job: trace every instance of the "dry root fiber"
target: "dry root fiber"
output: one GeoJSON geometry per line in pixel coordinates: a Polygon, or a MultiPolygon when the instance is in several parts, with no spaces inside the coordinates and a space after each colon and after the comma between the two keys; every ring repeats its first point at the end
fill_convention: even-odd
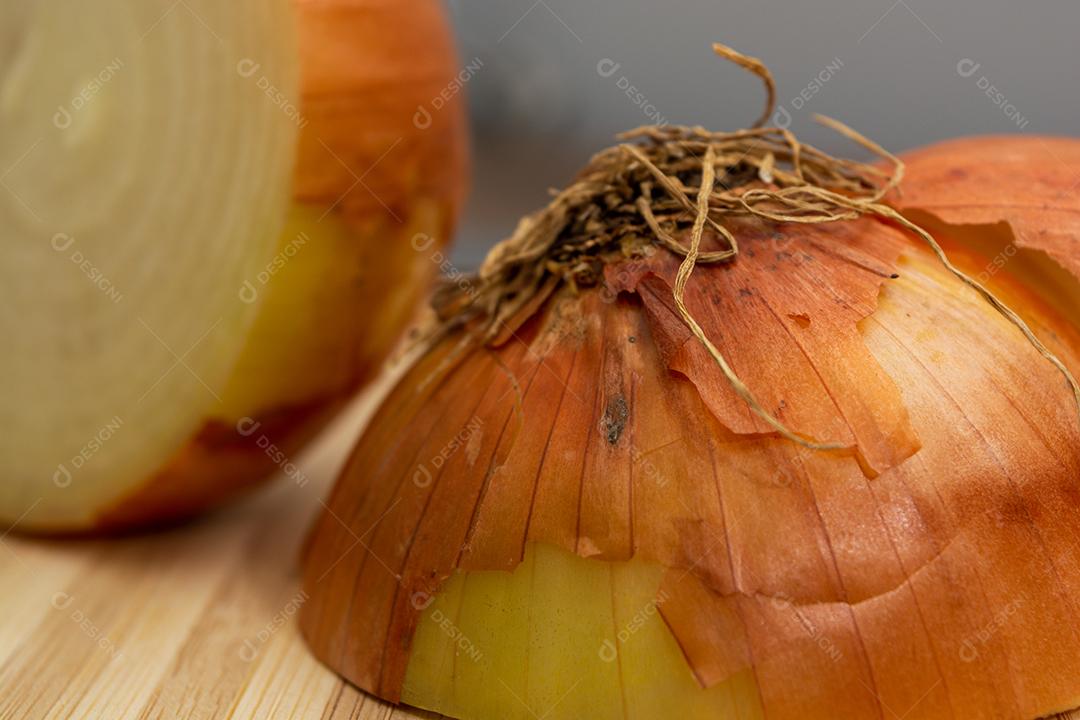
{"type": "Polygon", "coordinates": [[[797,435],[767,411],[738,377],[684,305],[684,291],[697,264],[734,262],[739,254],[738,239],[728,226],[736,218],[754,216],[781,223],[832,223],[872,215],[897,224],[925,241],[948,270],[1008,318],[1068,381],[1080,410],[1080,387],[1066,366],[1038,339],[1022,319],[980,283],[955,267],[932,235],[883,202],[902,180],[904,165],[896,156],[842,123],[819,115],[816,119],[886,161],[891,168],[835,157],[801,142],[787,129],[762,126],[773,110],[776,84],[762,62],[717,43],[713,51],[760,77],[768,91],[765,111],[752,128],[731,132],[712,132],[700,127],[644,126],[619,135],[622,143],[596,154],[571,186],[557,193],[548,206],[522,220],[512,235],[493,249],[476,276],[467,284],[447,285],[436,294],[434,305],[440,319],[434,335],[462,326],[468,327],[467,342],[495,343],[513,327],[513,321],[562,282],[577,287],[600,283],[603,267],[610,262],[649,254],[658,247],[684,257],[674,287],[674,301],[684,323],[707,350],[737,395],[780,435],[810,449],[838,449],[841,444],[797,435]],[[719,249],[702,251],[702,241],[707,232],[722,241],[719,249]],[[689,245],[676,239],[689,235],[689,245]]]}

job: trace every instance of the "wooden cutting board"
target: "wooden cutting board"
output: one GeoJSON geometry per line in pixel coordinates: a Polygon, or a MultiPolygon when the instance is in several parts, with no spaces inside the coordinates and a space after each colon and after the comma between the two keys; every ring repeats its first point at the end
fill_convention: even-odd
{"type": "MultiPolygon", "coordinates": [[[[288,718],[303,720],[409,720],[441,716],[389,706],[346,684],[309,654],[296,629],[295,609],[302,600],[298,593],[297,554],[307,529],[358,432],[390,378],[366,393],[297,463],[308,482],[302,486],[283,478],[256,496],[196,524],[160,533],[106,541],[42,541],[6,534],[0,537],[0,720],[134,720],[288,718]]],[[[1060,718],[1080,719],[1080,711],[1060,718]]]]}
{"type": "Polygon", "coordinates": [[[209,719],[288,718],[324,720],[407,720],[439,717],[429,713],[393,708],[348,685],[311,657],[297,631],[295,610],[298,605],[298,549],[357,433],[386,382],[359,399],[310,451],[295,460],[308,482],[302,486],[283,477],[257,495],[196,524],[154,534],[102,541],[47,541],[4,534],[0,539],[0,720],[66,719],[70,720],[209,719]]]}

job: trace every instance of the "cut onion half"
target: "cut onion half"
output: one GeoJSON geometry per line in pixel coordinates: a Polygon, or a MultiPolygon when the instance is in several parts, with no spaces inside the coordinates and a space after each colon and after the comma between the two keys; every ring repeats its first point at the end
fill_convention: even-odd
{"type": "MultiPolygon", "coordinates": [[[[999,143],[972,144],[967,179],[1017,177],[1016,185],[1044,189],[1012,205],[954,179],[930,195],[931,171],[965,166],[927,151],[904,182],[937,204],[904,206],[963,277],[958,277],[922,239],[876,217],[820,223],[725,215],[706,171],[723,136],[678,127],[649,137],[635,167],[597,172],[596,155],[574,183],[487,257],[486,274],[515,289],[490,335],[453,327],[420,357],[382,404],[359,441],[306,545],[300,630],[319,659],[365,691],[463,720],[721,718],[1045,717],[1080,705],[1080,637],[1074,622],[1080,575],[1075,549],[1080,530],[1080,433],[1073,390],[1043,352],[985,297],[1013,310],[1072,375],[1080,365],[1079,286],[1066,261],[1078,235],[1066,223],[1069,181],[1044,174],[1040,156],[1014,162],[999,143]],[[687,208],[651,192],[656,176],[670,184],[670,197],[698,196],[696,224],[670,224],[634,256],[630,208],[687,208]],[[797,435],[792,439],[760,426],[715,360],[719,355],[797,435]],[[712,211],[742,249],[736,260],[697,267],[691,281],[681,252],[725,255],[721,232],[703,232],[712,211]],[[839,448],[806,447],[801,438],[839,438],[839,448]],[[560,265],[589,270],[582,283],[558,274],[560,265]],[[502,277],[504,257],[525,259],[502,277]],[[695,341],[694,326],[717,350],[695,341]],[[704,145],[696,160],[680,150],[704,145]],[[984,296],[962,278],[979,278],[984,296]]],[[[762,182],[750,173],[741,209],[762,182]]],[[[785,190],[811,192],[799,177],[785,190]]]]}
{"type": "Polygon", "coordinates": [[[161,2],[51,0],[0,5],[0,225],[5,235],[0,272],[2,327],[7,346],[0,363],[0,453],[8,467],[0,484],[0,520],[28,530],[61,531],[127,527],[186,516],[236,493],[274,470],[296,471],[289,458],[384,358],[436,266],[407,241],[419,232],[445,241],[460,194],[461,119],[455,103],[423,131],[410,121],[417,107],[457,70],[441,9],[435,2],[408,2],[393,10],[362,2],[168,0],[161,2]],[[377,80],[386,69],[402,66],[409,41],[396,48],[367,40],[403,12],[418,17],[409,31],[430,48],[390,91],[377,80]],[[437,181],[413,179],[427,163],[438,164],[437,181]],[[388,311],[374,318],[374,298],[383,298],[388,311]],[[380,157],[389,171],[371,171],[380,157]]]}

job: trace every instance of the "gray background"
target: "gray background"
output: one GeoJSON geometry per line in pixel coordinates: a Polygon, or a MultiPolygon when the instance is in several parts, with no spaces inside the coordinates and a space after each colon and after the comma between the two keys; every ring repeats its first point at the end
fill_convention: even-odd
{"type": "Polygon", "coordinates": [[[645,111],[619,87],[631,83],[660,117],[674,124],[700,124],[719,131],[748,126],[760,113],[764,95],[757,79],[711,54],[711,43],[717,40],[765,61],[777,78],[779,104],[791,113],[791,128],[804,140],[830,151],[859,155],[858,150],[811,122],[813,112],[839,118],[888,148],[898,151],[948,137],[986,133],[1080,134],[1080,40],[1080,1],[1038,0],[1026,4],[1001,0],[829,0],[814,2],[771,0],[674,0],[666,3],[626,0],[450,0],[463,65],[483,63],[464,86],[472,109],[474,174],[470,203],[453,258],[462,269],[475,267],[489,246],[509,233],[518,217],[546,202],[546,189],[563,185],[592,153],[610,143],[615,132],[649,122],[645,111]],[[814,79],[831,75],[807,102],[795,99],[814,79]],[[607,58],[621,65],[611,77],[602,77],[596,65],[607,58]],[[958,63],[967,58],[980,66],[967,77],[958,72],[958,63]],[[1003,103],[986,95],[988,84],[1002,94],[1003,103]]]}

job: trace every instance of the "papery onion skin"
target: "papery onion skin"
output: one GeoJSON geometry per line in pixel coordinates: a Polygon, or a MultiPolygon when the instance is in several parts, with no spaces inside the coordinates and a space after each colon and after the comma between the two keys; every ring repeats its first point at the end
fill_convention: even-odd
{"type": "MultiPolygon", "coordinates": [[[[401,700],[413,636],[426,604],[452,573],[514,569],[529,542],[551,545],[597,562],[639,559],[669,568],[661,586],[661,612],[699,682],[714,687],[749,669],[766,718],[870,718],[910,712],[910,717],[1032,717],[1073,707],[1080,701],[1080,637],[1073,622],[1080,589],[1080,434],[1070,393],[1059,376],[1009,323],[951,276],[921,244],[876,219],[820,227],[754,225],[738,229],[743,254],[733,265],[699,268],[687,290],[687,303],[751,388],[795,430],[823,437],[846,426],[851,447],[835,454],[807,451],[761,430],[710,366],[695,361],[696,345],[670,310],[670,285],[678,259],[665,253],[608,268],[604,288],[558,292],[501,347],[472,353],[445,378],[439,374],[457,342],[452,337],[420,360],[386,400],[346,467],[307,548],[301,629],[318,657],[360,687],[394,701],[401,700]]],[[[993,282],[1072,369],[1078,368],[1078,329],[1005,270],[993,282]]],[[[987,260],[945,235],[938,238],[971,273],[987,260]]],[[[575,717],[573,693],[549,717],[575,717]]],[[[475,685],[453,689],[458,695],[483,692],[475,685]]],[[[521,647],[516,662],[528,664],[529,648],[521,647]]],[[[507,693],[506,714],[521,710],[507,693]]],[[[498,672],[482,680],[497,686],[498,672]]]]}
{"type": "Polygon", "coordinates": [[[891,201],[900,208],[916,208],[932,213],[944,221],[956,225],[1007,222],[1013,231],[1018,246],[1045,252],[1080,279],[1080,195],[1080,140],[1065,137],[1014,135],[1010,136],[983,136],[946,141],[906,153],[902,157],[906,165],[904,192],[891,201]]]}
{"type": "Polygon", "coordinates": [[[281,248],[303,232],[309,243],[264,287],[259,288],[259,312],[222,395],[222,406],[149,478],[120,497],[105,497],[87,520],[31,515],[22,518],[20,530],[52,533],[116,531],[176,521],[226,501],[283,468],[364,382],[376,374],[438,272],[437,254],[451,239],[466,187],[467,155],[463,96],[459,93],[444,99],[425,125],[414,121],[418,108],[430,106],[458,75],[459,65],[442,2],[431,0],[386,3],[373,0],[295,0],[300,52],[300,127],[289,220],[282,235],[281,248]],[[258,429],[252,436],[238,433],[238,423],[258,429]],[[416,237],[430,238],[417,248],[416,237]]]}

